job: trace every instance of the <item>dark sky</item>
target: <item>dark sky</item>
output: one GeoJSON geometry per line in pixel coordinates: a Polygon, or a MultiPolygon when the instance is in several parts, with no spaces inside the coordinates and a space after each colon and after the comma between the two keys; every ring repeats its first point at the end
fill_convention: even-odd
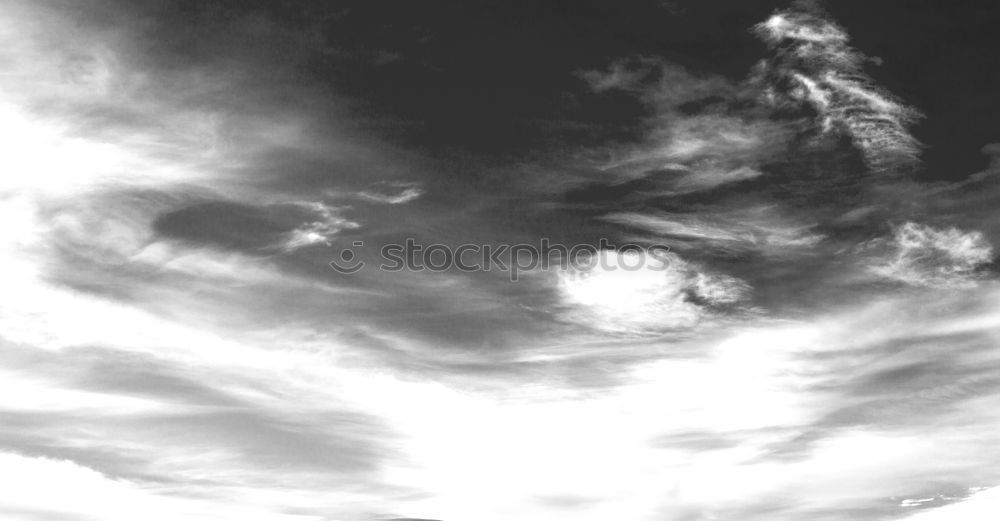
{"type": "MultiPolygon", "coordinates": [[[[598,68],[617,57],[637,55],[658,56],[693,69],[741,79],[766,50],[748,28],[785,3],[765,1],[678,1],[398,2],[376,0],[323,2],[231,1],[129,3],[124,10],[138,10],[150,50],[179,61],[229,59],[249,53],[293,66],[292,80],[356,97],[358,114],[389,139],[439,152],[443,147],[490,155],[544,151],[555,143],[595,141],[624,133],[642,110],[626,100],[582,100],[576,71],[598,68]],[[298,41],[267,42],[233,32],[246,19],[265,19],[297,34],[298,41]]],[[[988,51],[1000,44],[995,28],[1000,11],[992,2],[890,1],[883,2],[835,1],[823,6],[849,30],[854,46],[881,61],[866,68],[875,79],[927,115],[912,131],[926,146],[922,176],[929,179],[960,179],[986,166],[979,148],[998,139],[995,127],[1000,108],[993,95],[998,79],[988,51]]],[[[117,11],[124,7],[109,2],[106,10],[117,11]]]]}
{"type": "MultiPolygon", "coordinates": [[[[229,23],[241,17],[260,16],[286,25],[312,43],[309,54],[291,56],[298,79],[357,96],[360,110],[377,125],[385,118],[381,132],[402,142],[431,149],[451,147],[487,154],[501,154],[543,149],[553,141],[601,137],[578,127],[591,123],[610,133],[639,115],[638,108],[624,102],[582,103],[574,71],[597,68],[617,57],[635,55],[659,56],[690,68],[740,79],[765,52],[762,44],[746,29],[785,3],[761,1],[731,2],[712,1],[432,2],[151,2],[148,11],[177,18],[155,30],[155,46],[177,54],[177,59],[219,52],[217,47],[201,46],[184,36],[199,32],[223,38],[229,23]]],[[[837,1],[824,5],[849,30],[855,46],[882,63],[868,65],[868,73],[928,116],[913,131],[926,144],[924,177],[936,179],[959,179],[986,166],[979,149],[996,139],[1000,104],[994,99],[999,73],[990,65],[990,50],[1000,43],[995,27],[1000,10],[993,2],[892,1],[883,2],[837,1]]],[[[248,48],[238,45],[224,50],[238,54],[248,48]]],[[[276,59],[282,59],[280,49],[272,49],[276,59]]]]}

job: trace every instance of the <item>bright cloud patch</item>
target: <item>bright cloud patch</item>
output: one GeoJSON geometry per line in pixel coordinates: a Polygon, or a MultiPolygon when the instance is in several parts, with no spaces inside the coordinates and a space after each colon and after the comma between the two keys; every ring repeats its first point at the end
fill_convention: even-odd
{"type": "Polygon", "coordinates": [[[316,220],[307,223],[289,232],[285,241],[281,247],[286,251],[292,251],[312,245],[329,245],[333,237],[343,230],[359,228],[360,224],[340,216],[340,209],[320,202],[304,202],[296,205],[316,215],[316,220]]]}
{"type": "Polygon", "coordinates": [[[748,286],[737,279],[700,273],[675,255],[662,258],[653,258],[643,253],[628,251],[601,250],[586,266],[568,269],[559,273],[559,290],[565,304],[571,306],[570,317],[609,332],[651,332],[690,328],[707,316],[708,310],[698,303],[729,304],[742,300],[748,294],[748,286]]]}
{"type": "MultiPolygon", "coordinates": [[[[939,229],[915,223],[907,223],[895,229],[893,238],[887,245],[890,250],[888,258],[872,267],[873,272],[881,276],[920,286],[941,286],[960,285],[970,282],[977,268],[991,260],[993,255],[993,248],[979,232],[964,232],[955,228],[939,229]]],[[[877,242],[873,245],[884,245],[884,242],[877,242]]]]}

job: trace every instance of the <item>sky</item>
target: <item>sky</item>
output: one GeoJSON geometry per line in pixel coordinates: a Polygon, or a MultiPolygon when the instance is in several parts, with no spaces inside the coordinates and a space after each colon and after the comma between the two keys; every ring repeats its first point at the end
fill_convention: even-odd
{"type": "Polygon", "coordinates": [[[0,518],[21,521],[404,521],[646,521],[987,521],[1000,513],[1000,211],[999,76],[989,59],[1000,44],[994,3],[886,2],[557,1],[515,2],[5,0],[0,5],[0,216],[0,518]],[[540,244],[592,247],[594,263],[502,269],[379,270],[384,247],[407,242],[439,246],[540,244]],[[366,264],[350,274],[333,268],[348,261],[366,264]]]}

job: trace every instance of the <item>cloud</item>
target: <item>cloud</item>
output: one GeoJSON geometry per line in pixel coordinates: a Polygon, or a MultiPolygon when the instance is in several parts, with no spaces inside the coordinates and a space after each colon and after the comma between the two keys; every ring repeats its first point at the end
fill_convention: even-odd
{"type": "Polygon", "coordinates": [[[909,221],[895,229],[891,241],[877,240],[866,244],[864,248],[888,247],[887,259],[874,263],[871,267],[872,272],[879,276],[918,286],[963,286],[975,280],[978,268],[992,260],[993,248],[978,231],[964,232],[955,228],[939,229],[909,221]]]}
{"type": "Polygon", "coordinates": [[[605,71],[593,70],[582,71],[577,74],[587,83],[592,91],[599,93],[616,90],[631,92],[638,95],[645,101],[664,110],[675,108],[685,103],[704,99],[712,96],[730,93],[734,87],[721,76],[709,75],[695,75],[684,68],[657,57],[641,56],[636,58],[614,60],[605,71]]]}
{"type": "Polygon", "coordinates": [[[627,178],[650,176],[665,177],[669,187],[671,170],[686,172],[677,183],[680,192],[714,188],[727,182],[736,182],[757,177],[756,168],[764,159],[784,150],[792,134],[787,127],[750,112],[729,110],[729,104],[740,97],[742,87],[721,77],[696,75],[677,65],[655,58],[640,58],[630,61],[615,61],[607,72],[589,71],[581,74],[595,92],[618,90],[635,96],[653,110],[653,115],[648,119],[645,141],[637,147],[613,152],[613,160],[602,166],[602,171],[627,178]]]}
{"type": "Polygon", "coordinates": [[[565,303],[577,309],[580,323],[591,324],[606,331],[630,333],[653,329],[686,329],[696,324],[703,315],[700,307],[689,301],[684,291],[688,284],[686,274],[672,264],[644,267],[637,271],[627,271],[619,266],[620,262],[631,263],[630,254],[603,250],[598,255],[598,262],[606,262],[608,269],[598,266],[589,269],[568,271],[559,274],[559,287],[565,303]]]}
{"type": "Polygon", "coordinates": [[[697,168],[693,171],[685,166],[685,170],[692,171],[689,175],[679,176],[675,186],[674,193],[684,193],[715,188],[728,183],[735,183],[756,178],[764,174],[760,170],[746,166],[742,166],[731,170],[714,168],[710,164],[705,167],[697,168]]]}
{"type": "Polygon", "coordinates": [[[695,277],[693,285],[693,294],[697,297],[710,304],[732,304],[746,299],[750,289],[748,284],[734,277],[723,275],[711,275],[699,272],[695,277]]]}
{"type": "Polygon", "coordinates": [[[1000,505],[1000,488],[994,487],[977,490],[967,498],[959,502],[930,510],[925,510],[903,518],[904,521],[934,521],[955,520],[959,519],[963,521],[985,521],[992,518],[1000,505]]]}
{"type": "Polygon", "coordinates": [[[777,255],[808,251],[822,240],[823,236],[810,231],[811,226],[789,222],[773,207],[765,206],[734,211],[720,212],[714,215],[708,212],[676,214],[654,213],[647,214],[621,213],[604,216],[605,220],[637,228],[661,237],[685,242],[684,248],[696,249],[710,247],[728,251],[756,251],[777,255]]]}
{"type": "Polygon", "coordinates": [[[387,187],[377,187],[381,189],[387,188],[395,188],[401,190],[394,194],[385,192],[381,190],[365,190],[358,193],[358,195],[361,199],[373,202],[387,204],[403,204],[414,200],[423,195],[424,191],[418,186],[411,183],[400,183],[384,183],[387,187]]]}
{"type": "Polygon", "coordinates": [[[322,203],[314,202],[310,203],[298,203],[298,205],[308,209],[316,214],[317,219],[288,233],[288,237],[281,247],[286,251],[293,251],[297,249],[316,244],[330,245],[330,240],[342,230],[360,228],[360,224],[349,220],[338,215],[338,210],[322,203]]]}
{"type": "Polygon", "coordinates": [[[921,145],[907,130],[921,115],[918,111],[905,105],[890,93],[876,84],[862,69],[868,58],[848,45],[849,38],[845,30],[829,19],[816,7],[798,8],[776,12],[769,18],[755,27],[755,33],[776,52],[775,58],[761,62],[751,81],[763,84],[763,100],[772,105],[808,106],[816,113],[822,133],[842,132],[847,135],[862,152],[869,166],[877,170],[910,164],[917,160],[921,145]]]}
{"type": "Polygon", "coordinates": [[[558,288],[563,304],[569,307],[568,315],[572,320],[608,332],[635,335],[689,329],[713,314],[709,306],[737,303],[745,299],[750,288],[744,283],[730,276],[703,273],[676,255],[663,253],[655,257],[636,251],[601,250],[585,264],[557,272],[558,288]]]}

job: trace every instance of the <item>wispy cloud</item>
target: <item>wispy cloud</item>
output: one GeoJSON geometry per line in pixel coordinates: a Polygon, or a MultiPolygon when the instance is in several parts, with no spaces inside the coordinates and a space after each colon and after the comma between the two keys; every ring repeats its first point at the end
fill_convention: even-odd
{"type": "MultiPolygon", "coordinates": [[[[954,228],[940,230],[914,223],[906,223],[895,229],[889,248],[889,258],[874,264],[871,269],[878,275],[912,284],[932,286],[966,285],[972,281],[978,267],[991,261],[993,257],[993,248],[979,232],[964,232],[954,228]]],[[[886,241],[876,241],[865,246],[874,247],[882,245],[886,241]]]]}
{"type": "Polygon", "coordinates": [[[424,192],[420,187],[411,183],[397,183],[383,183],[387,186],[379,187],[383,190],[364,190],[358,193],[359,198],[373,202],[388,204],[403,204],[414,200],[420,197],[424,192]],[[385,188],[395,188],[399,191],[396,193],[386,193],[385,188]]]}
{"type": "Polygon", "coordinates": [[[755,31],[777,53],[774,59],[761,62],[752,80],[764,84],[763,98],[767,103],[777,105],[806,105],[816,112],[822,133],[844,132],[864,154],[869,165],[879,170],[916,160],[920,149],[919,143],[907,130],[921,115],[918,111],[905,105],[863,72],[863,65],[870,59],[848,45],[849,38],[845,30],[832,21],[814,4],[800,3],[800,9],[779,11],[755,27],[755,31]]]}

